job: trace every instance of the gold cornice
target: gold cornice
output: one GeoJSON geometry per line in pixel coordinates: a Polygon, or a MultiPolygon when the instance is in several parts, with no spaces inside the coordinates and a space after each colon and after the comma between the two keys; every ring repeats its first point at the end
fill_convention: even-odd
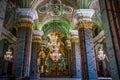
{"type": "Polygon", "coordinates": [[[77,29],[84,28],[92,28],[93,26],[93,22],[91,21],[82,21],[77,24],[77,29]]]}

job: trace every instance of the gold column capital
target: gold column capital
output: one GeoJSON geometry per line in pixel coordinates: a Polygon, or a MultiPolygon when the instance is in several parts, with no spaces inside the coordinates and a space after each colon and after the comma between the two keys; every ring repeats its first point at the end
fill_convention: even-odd
{"type": "Polygon", "coordinates": [[[82,22],[78,22],[77,27],[77,29],[84,28],[92,28],[94,23],[91,21],[80,21],[82,22]]]}
{"type": "Polygon", "coordinates": [[[72,38],[70,39],[71,43],[78,42],[79,42],[79,39],[77,38],[72,38]]]}
{"type": "Polygon", "coordinates": [[[29,21],[17,21],[16,24],[18,27],[28,27],[32,29],[34,25],[35,24],[29,21]]]}
{"type": "Polygon", "coordinates": [[[42,41],[42,39],[38,38],[34,38],[33,37],[32,42],[41,43],[42,41]]]}
{"type": "Polygon", "coordinates": [[[26,27],[33,28],[34,24],[34,20],[38,19],[38,15],[36,10],[29,8],[18,8],[16,11],[16,25],[19,27],[26,27]]]}
{"type": "Polygon", "coordinates": [[[75,10],[73,15],[75,18],[77,22],[77,29],[84,28],[92,28],[93,26],[92,18],[95,12],[93,9],[79,9],[75,10]]]}

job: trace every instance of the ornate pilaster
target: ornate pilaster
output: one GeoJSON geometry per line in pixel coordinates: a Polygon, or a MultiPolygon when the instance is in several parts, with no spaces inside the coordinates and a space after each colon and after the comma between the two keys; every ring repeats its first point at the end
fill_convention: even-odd
{"type": "Polygon", "coordinates": [[[69,32],[71,36],[71,50],[72,48],[71,62],[72,66],[71,67],[73,75],[73,77],[81,78],[79,77],[81,77],[80,66],[80,54],[79,50],[78,46],[79,48],[79,43],[78,30],[72,30],[69,32]]]}
{"type": "Polygon", "coordinates": [[[92,26],[93,24],[92,19],[91,19],[94,13],[94,10],[90,9],[80,9],[75,11],[75,16],[78,21],[77,26],[77,27],[79,31],[79,35],[80,39],[79,38],[80,43],[81,53],[81,58],[82,74],[82,79],[85,80],[97,80],[97,76],[96,63],[94,49],[92,34],[92,26]]]}
{"type": "Polygon", "coordinates": [[[37,68],[38,70],[37,61],[37,54],[39,51],[41,40],[41,36],[43,35],[43,31],[38,30],[34,30],[32,36],[32,46],[31,59],[31,65],[30,74],[31,80],[34,80],[32,79],[37,80],[38,80],[39,76],[37,70],[38,72],[37,68]]]}
{"type": "Polygon", "coordinates": [[[17,9],[16,13],[17,20],[16,24],[18,28],[18,33],[17,40],[18,38],[17,42],[17,46],[18,50],[17,48],[16,61],[15,59],[16,63],[16,67],[15,70],[16,74],[14,75],[24,77],[29,77],[30,69],[31,52],[31,48],[32,34],[33,22],[36,18],[37,20],[37,14],[35,10],[26,8],[20,8],[22,9],[17,9]]]}

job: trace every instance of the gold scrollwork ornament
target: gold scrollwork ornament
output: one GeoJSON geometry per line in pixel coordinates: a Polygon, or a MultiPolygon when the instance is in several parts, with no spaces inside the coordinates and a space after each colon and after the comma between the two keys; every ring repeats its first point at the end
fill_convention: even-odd
{"type": "Polygon", "coordinates": [[[77,25],[77,29],[84,28],[92,28],[93,26],[93,22],[91,21],[81,21],[83,22],[79,22],[77,25]]]}

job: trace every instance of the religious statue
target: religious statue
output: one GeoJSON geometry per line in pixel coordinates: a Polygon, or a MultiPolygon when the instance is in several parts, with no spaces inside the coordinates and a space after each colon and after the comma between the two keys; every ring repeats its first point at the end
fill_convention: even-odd
{"type": "Polygon", "coordinates": [[[42,46],[40,53],[39,51],[39,56],[38,54],[39,58],[39,62],[38,60],[39,63],[38,63],[40,67],[40,71],[38,72],[43,73],[44,73],[45,60],[46,56],[44,51],[42,46]]]}
{"type": "Polygon", "coordinates": [[[108,57],[107,57],[105,53],[104,55],[104,52],[102,48],[99,48],[97,56],[98,60],[102,61],[106,59],[109,63],[108,57]]]}
{"type": "Polygon", "coordinates": [[[6,52],[6,54],[4,56],[5,61],[13,62],[13,57],[11,49],[8,49],[6,52]]]}
{"type": "Polygon", "coordinates": [[[108,57],[107,56],[104,52],[102,47],[99,47],[97,55],[98,62],[97,60],[98,66],[98,74],[101,76],[107,76],[105,75],[109,74],[108,69],[104,66],[108,66],[107,65],[109,61],[108,57]]]}

